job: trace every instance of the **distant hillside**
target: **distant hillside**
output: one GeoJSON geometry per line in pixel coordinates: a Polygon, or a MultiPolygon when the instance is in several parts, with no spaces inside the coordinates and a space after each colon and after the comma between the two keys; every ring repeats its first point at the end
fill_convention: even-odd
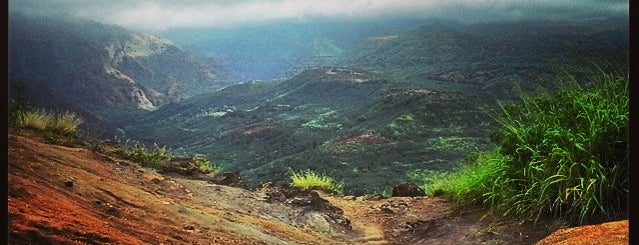
{"type": "Polygon", "coordinates": [[[228,169],[242,171],[248,183],[253,186],[265,181],[286,182],[289,168],[296,170],[313,169],[345,181],[347,192],[360,194],[383,191],[402,181],[413,180],[417,181],[422,174],[421,169],[436,171],[449,171],[468,151],[490,147],[485,138],[489,129],[486,103],[481,100],[482,96],[420,88],[407,84],[401,84],[362,70],[342,67],[316,67],[305,71],[293,78],[276,83],[253,82],[228,87],[220,91],[202,95],[182,102],[169,105],[143,116],[131,118],[118,123],[131,126],[124,128],[129,137],[167,144],[176,151],[206,154],[216,163],[228,169]]]}
{"type": "Polygon", "coordinates": [[[328,66],[341,65],[348,53],[368,37],[372,36],[401,33],[429,22],[429,20],[400,18],[400,19],[368,20],[354,21],[335,19],[308,20],[302,21],[297,20],[250,25],[234,28],[226,28],[170,29],[162,32],[162,35],[168,37],[176,43],[184,46],[196,48],[200,52],[227,61],[232,70],[243,75],[249,80],[264,80],[277,79],[285,76],[289,77],[295,73],[312,66],[328,66]]]}
{"type": "MultiPolygon", "coordinates": [[[[521,94],[554,87],[557,77],[563,75],[575,76],[582,83],[595,70],[593,64],[605,69],[627,67],[626,53],[628,41],[623,22],[610,24],[528,22],[524,23],[464,25],[442,22],[429,24],[397,35],[374,36],[349,55],[353,66],[324,66],[308,67],[291,78],[273,82],[251,82],[233,86],[169,105],[152,112],[118,121],[130,138],[166,144],[175,151],[205,154],[215,162],[228,169],[241,171],[249,185],[255,186],[266,181],[283,182],[290,170],[312,169],[344,181],[346,192],[356,194],[388,191],[393,185],[403,181],[423,181],[428,176],[453,169],[469,153],[494,147],[488,140],[499,105],[495,102],[517,100],[521,94]]],[[[317,44],[328,53],[337,50],[317,44]]]]}
{"type": "Polygon", "coordinates": [[[628,21],[621,19],[599,20],[560,22],[530,21],[465,25],[444,22],[432,23],[399,35],[372,37],[353,51],[350,56],[351,65],[379,73],[396,79],[401,82],[420,83],[429,86],[439,84],[443,90],[453,83],[474,84],[494,94],[496,98],[516,98],[521,92],[532,91],[541,87],[553,88],[551,83],[556,76],[568,73],[586,78],[589,72],[598,72],[592,70],[593,64],[600,66],[611,66],[601,68],[627,69],[628,42],[628,21]]]}
{"type": "Polygon", "coordinates": [[[100,24],[96,22],[63,18],[45,17],[35,17],[11,13],[9,20],[9,81],[14,88],[12,97],[21,96],[36,106],[52,108],[67,107],[62,105],[74,104],[77,109],[107,120],[114,112],[136,110],[153,110],[166,103],[183,99],[200,93],[217,89],[230,84],[229,79],[218,74],[225,74],[223,70],[219,72],[211,60],[204,61],[174,45],[168,40],[157,36],[133,32],[117,26],[100,24]]]}

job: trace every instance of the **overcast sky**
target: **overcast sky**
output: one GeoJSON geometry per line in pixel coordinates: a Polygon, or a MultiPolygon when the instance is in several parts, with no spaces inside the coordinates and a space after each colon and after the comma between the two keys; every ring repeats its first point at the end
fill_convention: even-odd
{"type": "Polygon", "coordinates": [[[10,11],[19,11],[38,14],[60,14],[77,16],[136,29],[161,30],[178,27],[235,27],[248,24],[287,20],[310,20],[328,18],[354,19],[406,17],[447,18],[467,22],[533,19],[583,18],[617,16],[627,16],[629,11],[628,0],[184,0],[177,1],[167,0],[35,0],[9,0],[10,11]]]}

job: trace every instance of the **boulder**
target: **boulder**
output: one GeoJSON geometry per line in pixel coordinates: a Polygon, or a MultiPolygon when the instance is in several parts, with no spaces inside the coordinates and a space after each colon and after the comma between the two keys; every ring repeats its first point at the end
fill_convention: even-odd
{"type": "Polygon", "coordinates": [[[408,197],[425,196],[425,192],[415,184],[410,182],[406,182],[397,185],[393,187],[392,193],[392,197],[408,197]]]}

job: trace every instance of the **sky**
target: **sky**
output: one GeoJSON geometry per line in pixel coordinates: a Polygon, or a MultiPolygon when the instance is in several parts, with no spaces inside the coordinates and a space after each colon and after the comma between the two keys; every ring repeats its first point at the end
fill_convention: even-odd
{"type": "Polygon", "coordinates": [[[230,28],[259,23],[283,21],[309,21],[321,19],[342,19],[349,20],[404,17],[452,19],[464,23],[535,19],[590,18],[618,16],[627,16],[629,11],[629,0],[183,0],[177,1],[169,0],[9,0],[9,12],[17,11],[34,14],[44,14],[67,15],[91,19],[104,23],[115,24],[134,29],[151,30],[164,30],[172,28],[230,28]]]}

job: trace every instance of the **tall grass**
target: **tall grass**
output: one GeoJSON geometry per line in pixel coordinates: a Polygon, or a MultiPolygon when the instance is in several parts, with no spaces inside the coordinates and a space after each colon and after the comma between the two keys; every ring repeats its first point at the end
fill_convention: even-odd
{"type": "Polygon", "coordinates": [[[311,170],[307,170],[304,172],[297,173],[292,170],[291,181],[291,186],[296,187],[303,189],[323,190],[332,193],[340,194],[343,193],[343,183],[338,183],[330,177],[321,175],[311,170]]]}
{"type": "Polygon", "coordinates": [[[454,174],[440,179],[427,189],[439,186],[455,200],[462,204],[481,202],[507,215],[513,215],[537,220],[542,215],[561,216],[580,223],[593,219],[613,219],[625,214],[628,194],[628,81],[627,77],[604,74],[596,78],[593,88],[585,89],[575,84],[558,92],[524,97],[521,104],[502,105],[502,115],[496,119],[501,128],[490,137],[499,147],[496,151],[484,153],[478,157],[475,164],[466,167],[454,174]]]}
{"type": "Polygon", "coordinates": [[[50,114],[40,109],[35,110],[21,111],[16,113],[16,118],[15,125],[19,128],[29,128],[39,130],[45,130],[49,124],[53,121],[53,119],[50,114]]]}
{"type": "Polygon", "coordinates": [[[53,113],[40,109],[29,109],[27,110],[22,110],[14,112],[11,119],[13,126],[17,128],[27,128],[42,131],[52,132],[60,135],[69,136],[76,136],[79,127],[83,122],[83,120],[75,114],[71,112],[67,112],[60,114],[53,113]]]}
{"type": "Polygon", "coordinates": [[[454,172],[445,174],[438,175],[433,177],[433,183],[424,185],[423,188],[428,195],[437,195],[443,192],[447,194],[455,203],[462,205],[480,205],[484,203],[484,196],[496,176],[501,176],[509,159],[499,154],[499,150],[482,152],[476,155],[470,161],[463,165],[454,172]]]}
{"type": "Polygon", "coordinates": [[[50,127],[52,131],[62,134],[67,135],[76,135],[78,127],[84,121],[80,117],[75,114],[71,112],[66,112],[62,114],[57,114],[54,116],[55,118],[49,127],[50,127]]]}

